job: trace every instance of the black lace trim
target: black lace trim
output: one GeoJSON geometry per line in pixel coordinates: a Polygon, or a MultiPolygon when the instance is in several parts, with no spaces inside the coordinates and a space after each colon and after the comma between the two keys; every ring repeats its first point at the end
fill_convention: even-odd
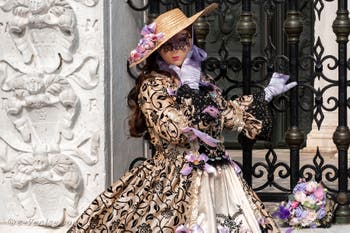
{"type": "Polygon", "coordinates": [[[252,114],[255,118],[261,121],[262,121],[262,127],[261,134],[257,135],[256,139],[261,140],[265,140],[269,141],[271,140],[272,128],[272,112],[268,102],[265,99],[265,97],[264,92],[259,93],[253,94],[253,98],[254,100],[252,104],[248,107],[247,112],[252,114]]]}
{"type": "Polygon", "coordinates": [[[219,109],[218,105],[216,104],[210,96],[210,92],[213,91],[212,88],[204,86],[200,86],[200,90],[192,89],[187,85],[185,84],[178,88],[176,96],[177,96],[177,100],[178,104],[184,103],[187,99],[191,99],[192,103],[192,106],[195,106],[194,113],[192,117],[191,122],[194,126],[200,123],[207,124],[216,120],[217,119],[213,117],[208,114],[209,113],[204,113],[202,112],[206,107],[211,106],[215,107],[215,108],[219,109]]]}

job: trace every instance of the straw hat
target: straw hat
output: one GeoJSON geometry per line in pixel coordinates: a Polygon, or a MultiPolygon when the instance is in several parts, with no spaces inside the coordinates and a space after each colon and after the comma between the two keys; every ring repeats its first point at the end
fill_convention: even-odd
{"type": "Polygon", "coordinates": [[[195,22],[197,18],[210,12],[217,8],[218,4],[217,3],[213,3],[207,7],[203,10],[188,18],[181,10],[177,8],[166,12],[158,16],[151,25],[146,25],[143,29],[141,33],[144,37],[140,41],[136,49],[131,52],[129,57],[130,67],[132,67],[142,62],[161,46],[175,35],[189,26],[195,22]]]}

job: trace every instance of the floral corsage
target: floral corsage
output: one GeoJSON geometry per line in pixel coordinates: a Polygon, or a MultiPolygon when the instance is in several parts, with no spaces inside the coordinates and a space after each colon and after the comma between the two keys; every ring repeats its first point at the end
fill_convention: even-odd
{"type": "Polygon", "coordinates": [[[154,49],[158,42],[159,41],[164,37],[164,33],[161,32],[156,34],[156,23],[153,23],[149,25],[145,25],[142,29],[141,34],[144,38],[141,38],[136,48],[133,50],[131,52],[128,59],[130,63],[133,63],[138,61],[141,59],[151,51],[154,49]]]}
{"type": "Polygon", "coordinates": [[[204,233],[203,229],[197,224],[195,224],[190,227],[189,228],[184,225],[181,225],[176,228],[175,233],[204,233]]]}
{"type": "Polygon", "coordinates": [[[192,153],[190,153],[185,156],[186,162],[180,172],[181,174],[186,176],[190,174],[191,173],[193,169],[197,169],[206,171],[208,173],[215,173],[216,169],[212,166],[207,163],[207,162],[209,159],[207,155],[203,154],[201,154],[198,156],[192,153]]]}
{"type": "Polygon", "coordinates": [[[294,188],[292,193],[288,197],[288,202],[283,202],[279,205],[278,209],[273,215],[278,218],[285,223],[291,227],[285,232],[292,232],[293,229],[308,228],[325,227],[329,227],[332,221],[335,208],[335,203],[330,197],[325,188],[321,184],[314,181],[305,182],[305,179],[300,179],[298,183],[294,188]]]}

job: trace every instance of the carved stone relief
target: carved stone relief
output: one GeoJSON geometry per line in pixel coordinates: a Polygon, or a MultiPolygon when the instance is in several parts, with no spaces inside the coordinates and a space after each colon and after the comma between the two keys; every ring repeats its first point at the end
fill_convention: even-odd
{"type": "MultiPolygon", "coordinates": [[[[89,43],[104,44],[101,30],[89,31],[85,27],[94,28],[103,20],[96,20],[102,18],[103,5],[97,0],[0,0],[0,44],[9,44],[6,48],[0,46],[0,50],[5,52],[0,54],[0,184],[1,190],[7,190],[7,194],[0,194],[0,200],[10,200],[8,205],[1,207],[0,222],[15,225],[21,222],[26,222],[28,226],[44,226],[58,228],[73,220],[92,197],[85,197],[87,203],[81,204],[80,200],[92,183],[98,184],[97,187],[104,188],[104,177],[103,146],[104,125],[103,112],[103,80],[100,80],[103,47],[97,49],[89,43]],[[82,11],[94,12],[96,19],[85,18],[75,12],[78,7],[82,11]]],[[[95,184],[93,193],[97,194],[95,184]]]]}
{"type": "Polygon", "coordinates": [[[100,0],[75,0],[76,2],[80,2],[85,5],[88,6],[93,7],[91,6],[95,6],[98,2],[100,0]]]}
{"type": "Polygon", "coordinates": [[[5,11],[11,11],[13,17],[9,25],[9,32],[17,48],[21,52],[24,63],[29,64],[35,63],[35,67],[41,72],[51,73],[55,71],[59,68],[61,61],[71,62],[73,58],[74,40],[77,36],[76,27],[76,21],[74,12],[70,5],[65,0],[19,0],[15,1],[8,1],[1,7],[5,11]]]}

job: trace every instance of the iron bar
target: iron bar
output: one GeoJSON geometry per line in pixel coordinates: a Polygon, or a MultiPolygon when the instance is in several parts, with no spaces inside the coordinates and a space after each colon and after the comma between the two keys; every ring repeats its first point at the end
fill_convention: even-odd
{"type": "Polygon", "coordinates": [[[149,2],[145,3],[144,5],[140,6],[139,7],[134,4],[133,1],[134,0],[127,0],[126,2],[130,7],[131,8],[136,11],[143,11],[147,10],[149,6],[149,2]]]}
{"type": "Polygon", "coordinates": [[[195,0],[195,8],[196,12],[198,12],[204,9],[205,3],[204,1],[200,0],[195,0]]]}
{"type": "MultiPolygon", "coordinates": [[[[299,129],[298,124],[299,115],[298,112],[298,89],[297,87],[290,90],[290,124],[289,128],[286,133],[286,141],[290,149],[290,189],[292,190],[297,183],[299,179],[300,153],[300,148],[304,140],[303,132],[299,129]]],[[[298,82],[299,56],[299,38],[301,33],[303,29],[303,25],[299,11],[297,11],[297,0],[288,0],[288,8],[287,17],[284,24],[284,28],[288,36],[289,67],[290,77],[290,82],[294,81],[298,82]]]]}
{"type": "MultiPolygon", "coordinates": [[[[194,35],[195,33],[196,44],[200,47],[204,49],[205,49],[206,39],[207,36],[209,32],[209,24],[208,24],[203,16],[200,16],[193,25],[194,35]]],[[[195,3],[195,7],[196,11],[200,11],[203,10],[205,5],[203,1],[199,0],[196,0],[195,3]]]]}
{"type": "Polygon", "coordinates": [[[337,200],[339,204],[336,214],[336,223],[350,223],[350,209],[348,205],[349,201],[347,196],[348,186],[348,149],[350,141],[350,134],[347,122],[347,84],[346,86],[347,78],[347,48],[348,38],[350,31],[350,20],[348,15],[349,13],[347,7],[347,0],[338,0],[338,7],[336,19],[334,21],[332,26],[333,30],[337,37],[338,49],[338,126],[333,135],[333,140],[337,147],[338,151],[338,183],[339,191],[337,196],[337,200]]]}
{"type": "Polygon", "coordinates": [[[157,0],[149,0],[149,7],[148,18],[149,22],[147,23],[150,23],[159,15],[160,9],[159,1],[157,0]]]}
{"type": "MultiPolygon", "coordinates": [[[[240,40],[242,45],[242,63],[243,85],[243,95],[251,94],[251,88],[250,90],[251,82],[251,53],[252,39],[256,32],[256,26],[251,9],[251,4],[250,0],[242,0],[242,10],[239,21],[237,24],[237,30],[240,36],[240,40]]],[[[244,178],[249,185],[252,185],[252,151],[255,140],[251,140],[241,134],[238,139],[238,140],[242,147],[243,174],[244,178]]]]}

